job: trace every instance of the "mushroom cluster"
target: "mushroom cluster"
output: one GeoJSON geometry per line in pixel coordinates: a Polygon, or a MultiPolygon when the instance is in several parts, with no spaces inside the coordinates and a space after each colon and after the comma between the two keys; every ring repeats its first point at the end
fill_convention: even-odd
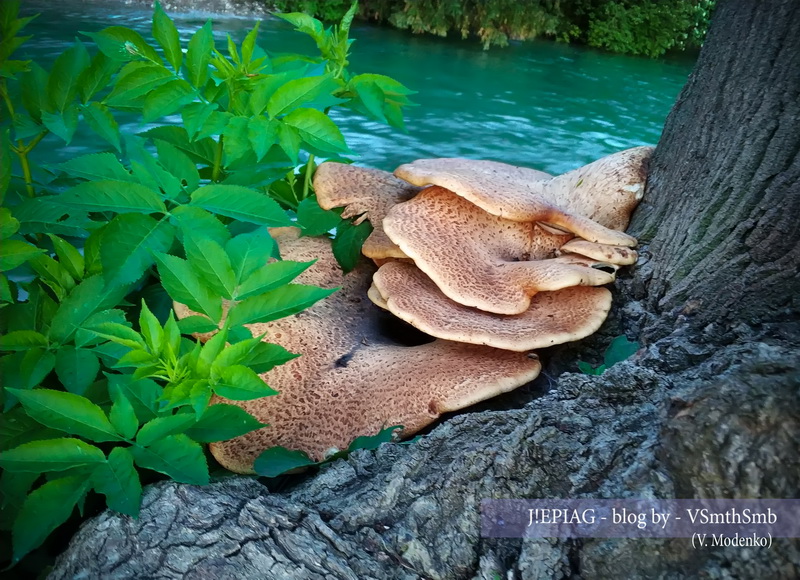
{"type": "Polygon", "coordinates": [[[344,207],[344,215],[370,220],[374,228],[362,251],[379,266],[368,295],[373,302],[426,333],[441,339],[524,352],[582,338],[597,330],[610,310],[611,292],[600,287],[613,281],[618,267],[636,262],[635,239],[624,233],[631,213],[642,196],[651,147],[640,147],[617,153],[558,177],[498,162],[461,159],[427,159],[400,166],[392,173],[329,162],[320,165],[313,180],[319,203],[325,209],[344,207]]]}
{"type": "Polygon", "coordinates": [[[343,217],[370,221],[374,229],[361,250],[375,265],[364,260],[350,275],[342,274],[326,239],[300,237],[296,228],[270,230],[285,260],[317,260],[296,282],[341,290],[298,315],[251,327],[252,332],[302,355],[261,376],[280,395],[236,403],[269,426],[229,441],[211,444],[211,452],[224,467],[240,473],[253,473],[253,462],[263,450],[276,445],[304,451],[315,461],[346,447],[357,436],[374,434],[387,426],[402,425],[401,437],[411,435],[435,421],[442,413],[457,410],[524,385],[538,376],[542,366],[532,350],[586,337],[600,327],[611,307],[611,293],[601,286],[613,281],[617,267],[636,261],[635,240],[623,232],[633,209],[642,196],[651,147],[639,147],[610,156],[558,177],[497,162],[444,159],[414,161],[391,173],[332,162],[322,163],[314,176],[314,188],[322,208],[344,207],[343,217]],[[387,331],[399,318],[432,337],[409,345],[387,331]]]}

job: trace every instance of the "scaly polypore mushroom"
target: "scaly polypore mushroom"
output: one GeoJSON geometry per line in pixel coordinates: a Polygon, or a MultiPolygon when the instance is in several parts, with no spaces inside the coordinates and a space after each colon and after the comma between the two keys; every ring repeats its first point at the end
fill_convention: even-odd
{"type": "Polygon", "coordinates": [[[298,238],[297,229],[283,228],[272,233],[285,259],[304,261],[319,259],[296,280],[300,283],[330,287],[341,286],[341,290],[297,315],[272,322],[249,326],[255,336],[266,332],[265,339],[303,355],[265,373],[262,378],[280,394],[252,401],[229,401],[215,396],[213,402],[227,402],[239,405],[269,426],[229,441],[210,444],[211,452],[222,465],[237,473],[253,473],[253,461],[267,448],[278,445],[304,451],[317,461],[334,449],[345,449],[356,436],[374,434],[388,426],[403,425],[402,436],[413,434],[436,420],[442,412],[456,410],[513,389],[534,379],[541,369],[539,361],[524,354],[440,340],[417,346],[406,346],[393,342],[381,329],[391,322],[391,316],[374,306],[365,296],[374,268],[365,261],[347,276],[343,275],[332,254],[329,241],[318,238],[298,238]]]}
{"type": "Polygon", "coordinates": [[[653,152],[653,147],[639,147],[610,155],[571,172],[552,178],[538,178],[513,166],[502,167],[501,163],[487,164],[459,158],[425,159],[402,165],[395,170],[394,174],[415,185],[436,185],[452,191],[492,214],[515,221],[526,222],[542,222],[573,233],[577,236],[591,242],[628,247],[636,246],[636,240],[622,232],[627,225],[631,212],[643,195],[648,161],[653,152]]]}
{"type": "Polygon", "coordinates": [[[431,280],[412,263],[390,262],[380,267],[373,280],[369,295],[371,300],[427,334],[443,339],[474,344],[480,344],[515,351],[527,351],[581,339],[595,332],[603,323],[611,307],[611,292],[604,288],[590,287],[573,287],[551,292],[539,292],[533,298],[529,307],[524,313],[511,316],[499,315],[464,306],[447,298],[431,280]]]}
{"type": "Polygon", "coordinates": [[[394,258],[406,258],[402,251],[383,233],[382,220],[392,206],[412,198],[422,189],[410,184],[385,171],[358,167],[353,165],[331,162],[325,162],[318,167],[313,178],[313,183],[318,202],[323,209],[332,209],[338,207],[346,207],[341,215],[344,219],[361,216],[355,221],[356,225],[366,219],[373,225],[373,231],[362,246],[362,254],[374,260],[379,261],[394,258]]]}
{"type": "Polygon", "coordinates": [[[530,222],[517,222],[493,215],[446,189],[434,186],[424,190],[411,200],[393,207],[383,221],[385,232],[417,266],[431,278],[447,297],[461,304],[497,314],[520,314],[529,308],[532,296],[541,291],[551,291],[574,286],[598,286],[613,282],[615,275],[590,266],[599,264],[586,257],[578,262],[554,259],[559,248],[572,237],[568,234],[553,234],[530,222]]]}

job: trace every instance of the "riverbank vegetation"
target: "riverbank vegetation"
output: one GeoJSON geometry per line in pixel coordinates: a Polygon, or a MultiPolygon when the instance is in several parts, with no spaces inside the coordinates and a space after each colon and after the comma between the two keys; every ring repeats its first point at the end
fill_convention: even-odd
{"type": "Polygon", "coordinates": [[[291,282],[314,262],[282,261],[266,227],[295,226],[305,235],[332,237],[333,251],[344,271],[354,268],[370,224],[355,225],[318,206],[311,186],[316,156],[340,159],[351,152],[328,111],[337,106],[400,127],[409,89],[380,74],[352,74],[348,69],[350,13],[330,29],[305,14],[286,14],[282,17],[316,42],[317,55],[279,54],[260,48],[257,24],[238,45],[229,35],[225,49],[216,47],[210,20],[182,44],[176,25],[156,3],[150,41],[131,28],[114,26],[82,35],[48,67],[14,58],[14,51],[30,38],[23,29],[35,16],[19,16],[19,2],[1,2],[0,9],[0,152],[0,357],[2,424],[0,431],[0,498],[2,562],[18,563],[75,513],[94,514],[104,506],[136,518],[144,484],[164,477],[196,485],[208,484],[212,467],[202,444],[233,438],[265,426],[235,404],[209,404],[215,394],[238,402],[276,394],[258,375],[301,355],[254,337],[246,325],[274,320],[300,312],[335,291],[291,282]],[[65,147],[84,139],[97,151],[56,165],[40,154],[43,141],[65,147]],[[196,314],[176,322],[172,301],[187,305],[196,314]],[[148,129],[134,135],[120,128],[137,127],[142,120],[148,129]],[[203,345],[194,335],[217,332],[203,345]]]}
{"type": "MultiPolygon", "coordinates": [[[[397,0],[360,0],[358,18],[389,24],[416,33],[428,33],[443,36],[455,35],[465,38],[476,35],[485,47],[507,45],[510,40],[526,40],[536,38],[551,38],[559,41],[580,43],[614,52],[656,57],[672,50],[689,50],[699,48],[703,41],[715,0],[425,0],[415,1],[397,0]]],[[[314,15],[326,21],[338,21],[351,6],[350,0],[277,0],[272,3],[280,11],[299,11],[314,15]]]]}

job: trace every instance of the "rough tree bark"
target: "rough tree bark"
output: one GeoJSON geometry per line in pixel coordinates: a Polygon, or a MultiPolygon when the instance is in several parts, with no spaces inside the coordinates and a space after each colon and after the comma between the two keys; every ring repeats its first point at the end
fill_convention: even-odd
{"type": "Polygon", "coordinates": [[[206,488],[164,483],[149,488],[139,521],[107,512],[85,524],[57,564],[50,578],[588,578],[800,578],[799,540],[776,540],[771,550],[728,548],[693,550],[688,540],[491,540],[479,538],[479,501],[486,497],[797,497],[800,478],[800,372],[797,283],[800,248],[800,1],[729,0],[720,2],[706,46],[668,121],[654,159],[644,204],[637,212],[631,230],[646,243],[634,277],[618,281],[618,308],[602,333],[578,346],[583,354],[599,351],[621,329],[645,344],[637,355],[597,378],[561,372],[579,349],[568,347],[552,355],[549,374],[559,376],[548,393],[517,409],[471,413],[452,418],[413,446],[386,445],[376,452],[360,452],[286,492],[270,494],[255,480],[233,476],[206,488]]]}

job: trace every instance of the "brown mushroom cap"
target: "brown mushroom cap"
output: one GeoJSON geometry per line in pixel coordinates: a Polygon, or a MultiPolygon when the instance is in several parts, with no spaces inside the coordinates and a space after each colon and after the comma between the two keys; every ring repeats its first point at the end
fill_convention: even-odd
{"type": "Polygon", "coordinates": [[[411,347],[396,344],[382,334],[381,328],[395,319],[372,304],[365,296],[375,268],[364,262],[345,277],[338,267],[327,240],[316,238],[298,238],[296,231],[273,233],[285,259],[305,261],[319,259],[296,280],[300,283],[329,287],[342,286],[341,290],[297,315],[269,323],[249,325],[254,335],[267,332],[265,339],[303,355],[260,376],[281,394],[252,401],[230,401],[217,397],[212,401],[237,404],[269,426],[229,441],[210,444],[211,452],[224,467],[239,473],[253,473],[253,461],[267,448],[278,445],[307,452],[315,460],[323,459],[330,449],[345,449],[356,436],[374,434],[387,426],[404,425],[402,436],[411,435],[436,420],[441,413],[459,409],[527,383],[538,375],[541,365],[524,354],[438,340],[430,343],[411,347]]]}
{"type": "Polygon", "coordinates": [[[499,314],[519,314],[529,309],[531,296],[541,291],[551,291],[577,285],[596,286],[612,282],[615,275],[594,268],[552,259],[558,250],[572,236],[547,233],[534,223],[512,221],[487,213],[463,198],[443,188],[434,186],[423,191],[410,201],[394,206],[384,220],[384,229],[389,237],[433,280],[446,296],[460,304],[499,314]]]}
{"type": "Polygon", "coordinates": [[[452,158],[418,160],[398,167],[394,174],[415,185],[438,185],[454,192],[490,213],[515,221],[551,224],[592,242],[630,247],[636,245],[636,240],[621,231],[626,227],[631,213],[643,194],[648,160],[652,153],[652,147],[640,147],[611,155],[563,175],[552,178],[536,178],[535,173],[524,173],[518,167],[496,163],[489,165],[471,160],[452,158]]]}
{"type": "Polygon", "coordinates": [[[407,257],[391,242],[382,230],[382,221],[388,211],[392,206],[412,198],[421,188],[411,185],[388,172],[374,169],[363,168],[352,165],[333,162],[324,162],[318,167],[314,176],[313,183],[318,202],[323,209],[346,207],[341,216],[346,219],[360,215],[355,223],[361,223],[365,218],[373,225],[373,231],[362,246],[362,254],[376,260],[407,257]]]}
{"type": "Polygon", "coordinates": [[[447,298],[427,276],[412,264],[395,262],[383,265],[374,276],[374,285],[378,292],[369,294],[372,299],[376,294],[390,312],[426,333],[442,339],[489,346],[520,352],[547,347],[583,338],[595,332],[603,323],[611,307],[611,292],[604,288],[590,287],[572,287],[552,292],[539,292],[533,298],[527,311],[519,315],[507,316],[490,313],[458,304],[447,298]]]}

